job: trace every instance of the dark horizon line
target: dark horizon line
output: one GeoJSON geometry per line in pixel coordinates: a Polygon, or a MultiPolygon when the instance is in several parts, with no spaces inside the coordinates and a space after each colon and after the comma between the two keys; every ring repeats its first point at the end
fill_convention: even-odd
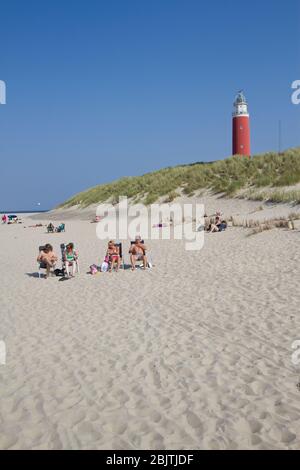
{"type": "Polygon", "coordinates": [[[18,214],[35,213],[45,213],[50,211],[52,209],[49,209],[45,210],[23,210],[5,211],[0,210],[0,214],[18,214]]]}

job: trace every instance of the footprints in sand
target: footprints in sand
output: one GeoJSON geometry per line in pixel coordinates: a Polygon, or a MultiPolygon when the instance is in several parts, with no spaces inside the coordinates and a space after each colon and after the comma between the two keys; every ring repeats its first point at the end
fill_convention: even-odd
{"type": "MultiPolygon", "coordinates": [[[[175,449],[300,448],[300,409],[299,394],[295,386],[300,378],[290,362],[291,344],[300,328],[298,283],[299,257],[296,243],[290,254],[286,252],[286,234],[280,232],[275,245],[245,239],[238,230],[226,233],[226,238],[208,237],[202,253],[189,255],[174,241],[168,245],[169,264],[161,267],[159,260],[165,258],[162,243],[153,244],[158,266],[147,275],[113,276],[114,282],[118,282],[118,294],[112,299],[107,294],[113,285],[110,277],[77,277],[75,283],[36,282],[26,277],[19,290],[9,288],[18,269],[16,265],[10,277],[8,264],[4,274],[3,318],[2,327],[8,349],[8,364],[0,370],[1,390],[0,413],[0,448],[38,448],[175,449]],[[132,301],[128,293],[134,289],[137,277],[141,279],[139,296],[132,301]],[[289,269],[279,270],[283,252],[288,258],[289,269]],[[210,270],[217,254],[222,270],[210,270]],[[53,309],[47,313],[44,306],[54,299],[53,309]]],[[[39,246],[34,242],[32,250],[39,246]]],[[[83,245],[80,251],[85,256],[83,245]]]]}
{"type": "Polygon", "coordinates": [[[202,422],[201,421],[197,415],[190,411],[187,411],[186,415],[186,419],[189,426],[190,426],[200,435],[202,434],[203,430],[202,422]]]}

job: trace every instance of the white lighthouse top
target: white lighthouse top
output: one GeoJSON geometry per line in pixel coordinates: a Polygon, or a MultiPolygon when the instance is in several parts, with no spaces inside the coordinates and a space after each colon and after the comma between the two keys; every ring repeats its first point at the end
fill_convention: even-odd
{"type": "Polygon", "coordinates": [[[242,90],[237,93],[234,103],[234,107],[233,116],[236,117],[241,116],[245,116],[249,117],[248,108],[248,104],[244,94],[242,90]]]}

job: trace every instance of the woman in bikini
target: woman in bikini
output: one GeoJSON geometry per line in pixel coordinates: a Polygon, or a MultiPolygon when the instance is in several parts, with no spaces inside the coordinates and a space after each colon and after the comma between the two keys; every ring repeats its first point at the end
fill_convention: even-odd
{"type": "Polygon", "coordinates": [[[112,272],[113,269],[116,264],[116,273],[119,269],[120,265],[120,257],[119,248],[112,239],[108,244],[107,252],[106,256],[108,257],[110,266],[109,272],[112,272]]]}

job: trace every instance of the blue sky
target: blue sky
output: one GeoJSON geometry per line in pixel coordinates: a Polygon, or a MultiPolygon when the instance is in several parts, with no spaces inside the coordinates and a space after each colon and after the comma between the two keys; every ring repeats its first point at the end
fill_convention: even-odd
{"type": "Polygon", "coordinates": [[[37,209],[38,201],[44,209],[52,207],[80,190],[127,175],[137,175],[163,167],[184,163],[222,159],[231,154],[231,113],[235,92],[244,89],[250,105],[253,154],[278,148],[278,120],[282,119],[283,147],[300,146],[300,108],[291,104],[291,82],[300,78],[299,63],[299,0],[254,0],[250,2],[216,0],[212,2],[196,0],[151,0],[28,1],[10,0],[1,4],[0,54],[0,78],[7,84],[7,104],[0,107],[0,150],[1,166],[0,209],[37,209]]]}

